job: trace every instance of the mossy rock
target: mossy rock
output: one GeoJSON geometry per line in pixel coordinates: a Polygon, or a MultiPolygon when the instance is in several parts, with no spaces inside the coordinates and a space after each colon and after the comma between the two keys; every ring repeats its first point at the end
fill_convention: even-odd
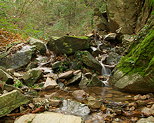
{"type": "Polygon", "coordinates": [[[42,75],[42,71],[37,69],[32,69],[28,71],[26,72],[28,73],[24,74],[23,78],[24,82],[27,86],[33,86],[36,81],[37,83],[37,81],[42,75]]]}
{"type": "Polygon", "coordinates": [[[9,84],[13,84],[13,77],[10,75],[5,71],[1,69],[0,70],[0,80],[9,84]]]}
{"type": "Polygon", "coordinates": [[[43,55],[44,54],[46,53],[46,49],[45,42],[41,41],[42,40],[36,39],[31,37],[29,41],[31,45],[36,47],[36,51],[43,55]]]}
{"type": "Polygon", "coordinates": [[[19,107],[23,104],[25,104],[29,102],[29,101],[23,94],[22,95],[19,91],[16,90],[12,91],[2,95],[1,97],[0,95],[0,110],[1,108],[0,113],[0,117],[4,116],[8,114],[15,109],[19,107]]]}
{"type": "Polygon", "coordinates": [[[81,61],[87,66],[92,69],[98,72],[99,73],[101,73],[102,67],[100,63],[87,51],[80,51],[76,53],[76,58],[81,61]]]}
{"type": "Polygon", "coordinates": [[[53,39],[49,39],[51,40],[47,43],[47,47],[51,50],[57,52],[55,53],[68,54],[72,54],[79,50],[81,50],[88,49],[90,46],[90,39],[88,37],[84,36],[66,36],[56,39],[51,38],[53,39]]]}
{"type": "Polygon", "coordinates": [[[153,30],[146,31],[148,32],[145,37],[140,39],[140,41],[138,41],[138,43],[133,44],[129,53],[121,59],[120,63],[117,65],[116,69],[117,69],[115,73],[113,75],[110,80],[110,84],[119,89],[123,91],[140,93],[153,92],[154,92],[154,30],[152,29],[153,30]]]}

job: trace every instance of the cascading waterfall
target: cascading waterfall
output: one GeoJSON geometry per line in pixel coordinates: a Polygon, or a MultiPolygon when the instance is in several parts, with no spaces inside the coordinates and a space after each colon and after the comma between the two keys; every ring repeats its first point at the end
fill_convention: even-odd
{"type": "Polygon", "coordinates": [[[101,81],[103,82],[106,86],[108,86],[108,82],[110,74],[110,72],[105,66],[102,61],[101,59],[100,63],[102,67],[102,75],[104,78],[105,79],[101,81]]]}

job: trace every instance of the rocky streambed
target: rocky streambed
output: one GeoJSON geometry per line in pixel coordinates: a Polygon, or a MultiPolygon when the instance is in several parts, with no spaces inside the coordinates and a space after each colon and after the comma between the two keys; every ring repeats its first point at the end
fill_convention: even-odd
{"type": "Polygon", "coordinates": [[[129,35],[122,35],[120,39],[117,39],[118,34],[114,33],[111,33],[102,37],[96,38],[96,35],[85,36],[79,37],[75,36],[53,37],[47,42],[32,38],[31,37],[27,43],[19,43],[7,48],[0,55],[0,117],[0,121],[5,123],[10,122],[20,123],[24,122],[29,123],[29,122],[36,123],[52,123],[50,122],[59,123],[63,122],[70,123],[74,122],[79,123],[83,122],[88,123],[98,122],[99,123],[115,123],[119,122],[124,123],[139,122],[137,123],[148,122],[154,122],[154,97],[152,93],[142,95],[138,94],[136,95],[120,92],[111,88],[108,83],[109,78],[120,59],[124,54],[133,40],[133,37],[129,35]]]}

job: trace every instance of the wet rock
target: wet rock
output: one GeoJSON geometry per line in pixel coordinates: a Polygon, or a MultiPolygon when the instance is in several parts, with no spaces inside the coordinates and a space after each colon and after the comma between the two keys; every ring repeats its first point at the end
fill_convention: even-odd
{"type": "Polygon", "coordinates": [[[62,37],[56,40],[52,39],[47,43],[47,45],[48,49],[52,51],[56,51],[58,53],[66,54],[70,54],[74,53],[79,50],[82,50],[87,49],[91,46],[89,46],[90,42],[89,38],[84,36],[80,37],[72,36],[65,36],[63,37],[62,37]]]}
{"type": "Polygon", "coordinates": [[[63,105],[60,109],[59,111],[63,113],[76,115],[79,116],[85,116],[89,114],[90,113],[90,109],[88,108],[89,107],[84,104],[79,103],[79,102],[68,100],[63,100],[63,105]]]}
{"type": "Polygon", "coordinates": [[[77,57],[81,57],[81,61],[86,65],[94,70],[98,72],[101,72],[101,69],[102,67],[100,63],[87,51],[81,51],[77,53],[77,57]]]}
{"type": "Polygon", "coordinates": [[[98,100],[91,96],[90,95],[87,99],[87,103],[86,103],[89,107],[94,108],[100,108],[102,103],[100,103],[102,102],[98,100]]]}
{"type": "Polygon", "coordinates": [[[81,101],[85,100],[88,96],[88,94],[83,90],[77,90],[72,93],[72,94],[76,100],[77,99],[79,101],[81,101]]]}
{"type": "Polygon", "coordinates": [[[121,56],[114,52],[110,52],[108,55],[108,57],[106,59],[106,64],[111,65],[116,65],[119,61],[121,57],[121,56]]]}
{"type": "Polygon", "coordinates": [[[67,85],[77,82],[79,82],[80,81],[82,77],[82,73],[80,72],[75,75],[69,80],[64,84],[67,85]]]}
{"type": "Polygon", "coordinates": [[[52,89],[56,86],[58,85],[56,81],[48,77],[46,80],[46,81],[43,87],[45,90],[52,89]]]}
{"type": "Polygon", "coordinates": [[[153,123],[154,121],[154,117],[152,116],[151,116],[147,118],[141,118],[141,119],[136,122],[138,123],[153,123]]]}
{"type": "Polygon", "coordinates": [[[73,71],[67,71],[67,72],[59,74],[58,77],[59,75],[59,79],[65,79],[69,78],[73,76],[73,71]]]}
{"type": "Polygon", "coordinates": [[[22,95],[19,91],[16,90],[12,91],[2,95],[1,97],[0,95],[0,110],[1,108],[0,113],[0,117],[4,116],[9,113],[23,104],[25,104],[29,102],[29,101],[23,94],[22,95]]]}
{"type": "Polygon", "coordinates": [[[81,86],[105,86],[101,80],[100,80],[96,74],[93,74],[91,78],[88,78],[84,75],[82,75],[82,78],[79,84],[81,86]]]}
{"type": "Polygon", "coordinates": [[[96,48],[95,50],[95,47],[91,47],[92,51],[92,55],[95,57],[102,53],[100,49],[96,48]]]}
{"type": "Polygon", "coordinates": [[[32,69],[28,71],[27,71],[23,76],[24,83],[28,86],[32,86],[33,84],[37,82],[37,81],[42,75],[42,71],[37,69],[32,69]]]}
{"type": "Polygon", "coordinates": [[[24,115],[19,118],[15,120],[15,123],[30,123],[28,122],[35,123],[81,123],[82,121],[81,117],[79,117],[71,115],[66,115],[59,113],[47,112],[43,112],[45,113],[37,114],[30,114],[24,115]]]}
{"type": "Polygon", "coordinates": [[[22,67],[28,64],[31,60],[33,54],[35,50],[34,47],[28,45],[24,46],[23,45],[22,49],[18,51],[14,54],[7,53],[9,54],[4,57],[1,57],[0,60],[0,66],[2,66],[8,69],[17,69],[22,67]]]}
{"type": "Polygon", "coordinates": [[[1,69],[0,70],[0,80],[7,83],[8,84],[13,84],[13,77],[10,75],[5,71],[1,69]]]}
{"type": "Polygon", "coordinates": [[[91,81],[88,85],[91,86],[104,86],[104,85],[101,80],[99,80],[98,76],[95,74],[93,74],[91,81]]]}
{"type": "Polygon", "coordinates": [[[30,40],[29,41],[31,45],[35,46],[37,51],[41,54],[45,54],[46,52],[45,42],[41,41],[41,40],[30,37],[30,40]]]}

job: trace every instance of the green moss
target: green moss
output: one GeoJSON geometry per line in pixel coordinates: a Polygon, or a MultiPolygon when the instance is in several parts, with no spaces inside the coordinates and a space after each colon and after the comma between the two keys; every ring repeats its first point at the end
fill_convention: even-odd
{"type": "MultiPolygon", "coordinates": [[[[128,55],[127,55],[121,59],[121,60],[117,67],[119,69],[125,73],[131,74],[136,73],[138,73],[143,76],[147,74],[148,74],[149,71],[151,67],[154,63],[153,57],[154,53],[154,30],[151,30],[142,41],[138,44],[136,44],[136,46],[132,48],[128,55]]],[[[154,71],[153,69],[152,71],[154,71]]]]}

